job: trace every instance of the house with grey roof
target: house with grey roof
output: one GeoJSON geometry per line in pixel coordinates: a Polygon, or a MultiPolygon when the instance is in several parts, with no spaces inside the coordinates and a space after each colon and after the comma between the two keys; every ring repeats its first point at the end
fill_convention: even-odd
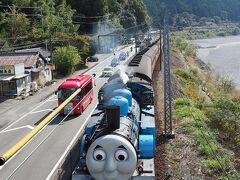
{"type": "Polygon", "coordinates": [[[44,86],[48,82],[52,80],[52,76],[51,69],[45,57],[38,52],[13,52],[11,53],[0,54],[0,96],[19,95],[23,92],[27,92],[31,90],[32,83],[36,84],[39,86],[44,86]]]}

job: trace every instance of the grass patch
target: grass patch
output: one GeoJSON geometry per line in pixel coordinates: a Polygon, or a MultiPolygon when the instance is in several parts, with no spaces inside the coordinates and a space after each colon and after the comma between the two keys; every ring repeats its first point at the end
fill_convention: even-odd
{"type": "Polygon", "coordinates": [[[227,162],[225,158],[223,158],[219,157],[221,158],[212,159],[208,159],[203,162],[204,166],[209,169],[209,172],[212,173],[216,174],[217,173],[224,173],[223,169],[226,169],[224,170],[228,171],[230,170],[229,166],[230,167],[228,162],[227,162]]]}
{"type": "Polygon", "coordinates": [[[179,132],[188,133],[194,137],[194,143],[200,155],[204,156],[203,166],[206,170],[210,176],[215,177],[216,173],[214,172],[220,172],[217,175],[218,178],[222,178],[226,175],[222,172],[230,172],[231,168],[229,162],[226,158],[226,156],[222,156],[219,152],[224,148],[217,141],[217,133],[211,131],[207,128],[205,123],[209,121],[207,117],[205,116],[204,112],[197,108],[196,108],[194,103],[192,103],[192,100],[185,98],[180,98],[173,101],[176,108],[175,113],[176,111],[176,116],[181,125],[179,132]],[[217,156],[218,159],[216,159],[216,154],[217,156]]]}
{"type": "Polygon", "coordinates": [[[199,84],[199,80],[191,70],[185,71],[187,70],[180,69],[176,69],[174,72],[174,74],[184,82],[187,84],[191,82],[194,83],[199,84]]]}
{"type": "MultiPolygon", "coordinates": [[[[187,70],[183,69],[174,69],[174,75],[186,85],[179,90],[189,98],[182,98],[174,100],[174,104],[176,117],[179,126],[177,132],[185,134],[189,133],[190,135],[194,137],[194,142],[199,154],[203,156],[205,160],[202,165],[211,176],[217,179],[225,179],[226,174],[222,172],[226,172],[232,176],[230,177],[235,177],[236,174],[231,166],[232,162],[228,159],[233,159],[234,154],[238,157],[240,153],[240,98],[233,98],[234,86],[231,80],[224,78],[220,79],[209,74],[201,73],[200,69],[194,66],[194,62],[186,60],[188,64],[193,64],[187,70]],[[234,153],[224,150],[229,155],[222,155],[223,147],[233,150],[234,153]],[[221,154],[216,161],[216,154],[221,154]],[[202,84],[205,88],[205,91],[202,91],[202,84]]],[[[180,52],[186,56],[185,50],[188,45],[183,39],[176,38],[176,42],[173,42],[173,48],[180,52]]],[[[172,41],[174,41],[173,37],[172,41]]]]}

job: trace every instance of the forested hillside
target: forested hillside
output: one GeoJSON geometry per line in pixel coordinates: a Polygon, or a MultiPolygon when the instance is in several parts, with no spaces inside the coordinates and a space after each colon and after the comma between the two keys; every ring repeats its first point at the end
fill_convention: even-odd
{"type": "Polygon", "coordinates": [[[240,21],[240,13],[239,9],[240,5],[240,0],[169,0],[144,0],[148,8],[148,11],[151,17],[152,16],[154,20],[154,24],[157,24],[163,18],[164,14],[169,14],[171,23],[175,25],[184,26],[192,25],[196,21],[200,22],[201,21],[206,21],[206,19],[217,22],[229,20],[230,21],[240,21]]]}
{"type": "Polygon", "coordinates": [[[0,47],[8,48],[11,47],[38,41],[47,40],[52,43],[63,44],[65,42],[59,43],[59,39],[63,40],[77,41],[79,47],[84,48],[84,43],[87,37],[77,37],[76,34],[84,35],[85,34],[93,36],[106,33],[115,32],[115,31],[124,33],[126,29],[131,32],[140,31],[146,31],[150,24],[150,19],[147,13],[146,7],[142,0],[61,0],[0,0],[0,47]]]}

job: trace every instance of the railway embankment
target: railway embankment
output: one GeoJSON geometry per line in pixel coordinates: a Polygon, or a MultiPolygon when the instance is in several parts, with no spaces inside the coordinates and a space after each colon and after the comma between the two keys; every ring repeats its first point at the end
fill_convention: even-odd
{"type": "Polygon", "coordinates": [[[174,123],[175,139],[169,140],[166,143],[161,136],[163,128],[164,109],[163,79],[162,71],[155,71],[154,78],[154,84],[156,99],[155,105],[157,110],[156,115],[156,119],[158,128],[157,151],[155,159],[156,165],[156,179],[238,179],[240,168],[240,99],[240,93],[234,87],[233,83],[227,79],[216,76],[207,65],[200,60],[196,58],[196,48],[187,42],[184,38],[174,37],[171,41],[171,50],[172,88],[174,112],[174,123]]]}

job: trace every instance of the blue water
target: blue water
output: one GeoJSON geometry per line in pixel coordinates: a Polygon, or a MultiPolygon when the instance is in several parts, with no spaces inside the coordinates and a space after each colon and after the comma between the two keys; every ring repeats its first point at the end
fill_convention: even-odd
{"type": "Polygon", "coordinates": [[[204,62],[207,64],[209,64],[212,69],[219,75],[230,79],[235,83],[237,89],[240,89],[240,36],[231,36],[222,38],[204,39],[190,41],[193,43],[200,47],[199,48],[197,52],[197,56],[204,62]]]}

